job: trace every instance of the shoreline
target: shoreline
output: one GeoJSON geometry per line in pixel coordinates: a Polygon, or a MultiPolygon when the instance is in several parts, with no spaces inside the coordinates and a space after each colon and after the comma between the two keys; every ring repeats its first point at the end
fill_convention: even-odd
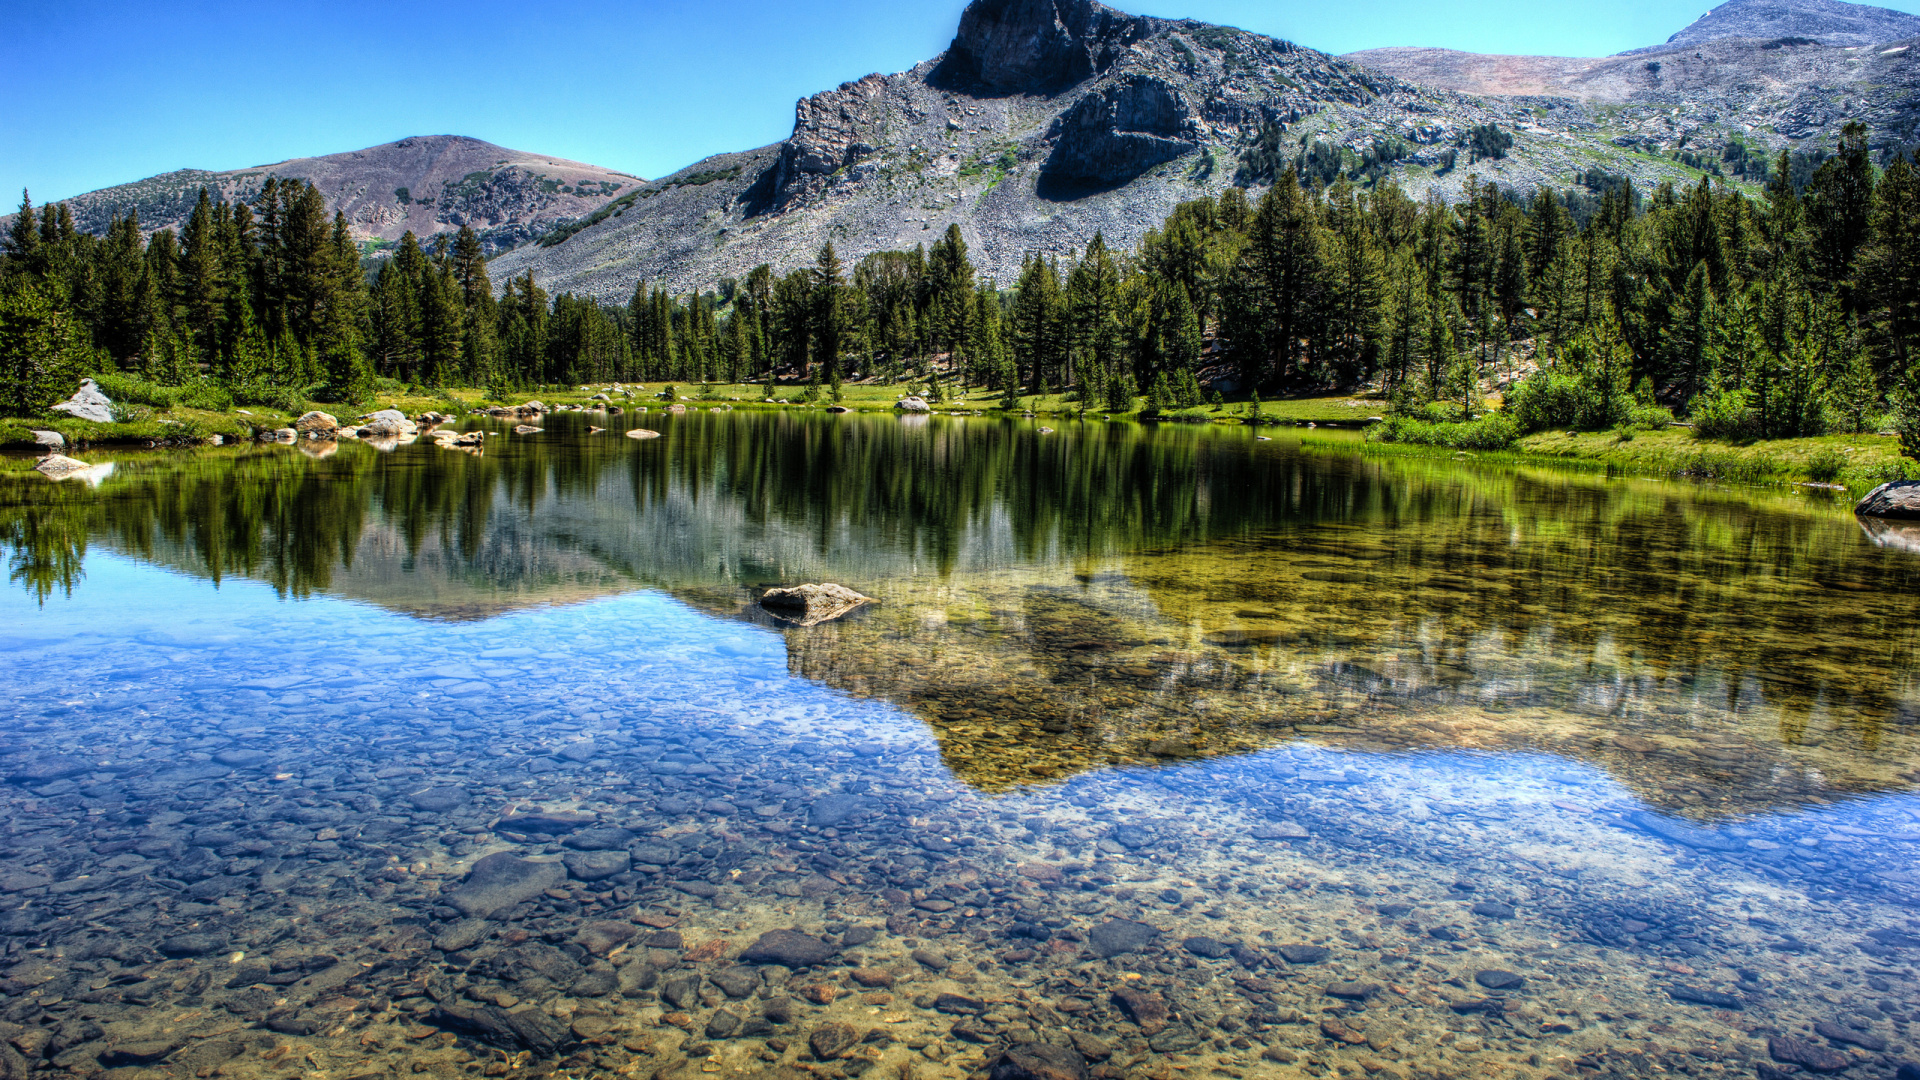
{"type": "MultiPolygon", "coordinates": [[[[1510,449],[1474,451],[1405,443],[1326,443],[1346,452],[1551,467],[1666,479],[1688,479],[1863,494],[1886,480],[1920,477],[1920,465],[1902,457],[1897,440],[1887,435],[1861,434],[1736,443],[1695,439],[1688,430],[1666,429],[1620,438],[1617,432],[1542,431],[1520,437],[1510,449]]],[[[1035,419],[1291,429],[1311,443],[1313,430],[1362,432],[1384,412],[1385,403],[1357,394],[1279,399],[1262,403],[1256,418],[1247,400],[1160,413],[1147,408],[1123,414],[1080,409],[1058,395],[1022,396],[1015,410],[1004,409],[999,392],[977,391],[929,404],[933,414],[1035,419]]],[[[290,426],[297,415],[264,408],[218,412],[177,408],[154,410],[129,422],[102,424],[81,420],[0,419],[0,452],[10,459],[36,456],[48,448],[33,441],[31,430],[56,430],[66,442],[61,452],[195,449],[260,441],[261,434],[290,426]]],[[[632,395],[596,401],[594,390],[538,393],[552,416],[614,403],[628,415],[642,407],[656,413],[676,404],[691,412],[719,409],[757,412],[828,411],[832,402],[765,401],[763,384],[734,384],[666,401],[652,388],[634,386],[632,395]]],[[[482,388],[383,396],[372,408],[396,408],[409,415],[452,409],[462,421],[489,404],[482,388]]],[[[903,385],[846,384],[839,407],[851,414],[893,414],[903,385]]],[[[314,401],[311,407],[347,416],[359,408],[314,401]]],[[[778,388],[804,394],[806,385],[778,388]]]]}

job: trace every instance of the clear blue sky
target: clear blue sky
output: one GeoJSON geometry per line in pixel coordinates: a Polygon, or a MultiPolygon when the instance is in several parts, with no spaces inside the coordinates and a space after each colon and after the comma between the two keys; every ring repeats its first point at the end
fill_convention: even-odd
{"type": "MultiPolygon", "coordinates": [[[[356,149],[411,135],[456,133],[656,178],[707,155],[773,143],[789,134],[795,99],[865,74],[903,70],[940,52],[950,40],[966,0],[570,0],[418,0],[412,3],[293,0],[18,0],[1,9],[0,63],[10,98],[0,130],[0,214],[12,210],[24,185],[39,203],[184,167],[223,169],[356,149]]],[[[1706,11],[1708,0],[1623,0],[1597,8],[1588,0],[1368,0],[1344,4],[1302,0],[1134,0],[1124,10],[1235,25],[1335,53],[1386,45],[1432,45],[1487,52],[1599,56],[1661,41],[1706,11]]],[[[1879,0],[1883,5],[1920,13],[1920,0],[1879,0]]]]}

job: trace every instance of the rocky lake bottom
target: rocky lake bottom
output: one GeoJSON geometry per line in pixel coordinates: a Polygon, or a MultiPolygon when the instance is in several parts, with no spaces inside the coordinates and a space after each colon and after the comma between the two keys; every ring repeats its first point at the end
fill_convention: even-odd
{"type": "MultiPolygon", "coordinates": [[[[1618,540],[1675,515],[1667,492],[1600,516],[1625,551],[1556,563],[1584,584],[1576,605],[1524,553],[1565,540],[1518,511],[1435,515],[1487,544],[1361,530],[1217,535],[1197,547],[1129,541],[1041,561],[988,536],[945,567],[896,537],[856,584],[883,603],[836,624],[795,629],[754,610],[752,580],[819,580],[831,543],[765,546],[769,565],[649,583],[567,561],[590,549],[583,498],[501,482],[492,540],[461,547],[450,510],[406,546],[323,544],[330,585],[291,591],[267,573],[210,575],[208,541],[133,544],[134,529],[98,527],[70,592],[0,594],[6,717],[0,746],[0,1077],[728,1076],[1156,1080],[1189,1077],[1537,1078],[1832,1075],[1909,1080],[1920,1057],[1920,783],[1912,628],[1895,633],[1914,571],[1871,545],[1810,565],[1767,554],[1738,574],[1674,554],[1728,523],[1709,508],[1657,545],[1618,540]],[[1650,567],[1682,585],[1698,621],[1653,638],[1649,613],[1608,614],[1593,596],[1650,567]],[[1459,578],[1479,579],[1488,608],[1462,610],[1459,578]],[[499,602],[501,590],[546,590],[544,603],[499,602]],[[530,536],[535,518],[571,539],[530,536]]],[[[712,556],[711,521],[618,479],[595,499],[679,521],[652,549],[712,556]]],[[[1832,549],[1857,533],[1791,516],[1753,533],[1793,549],[1832,549]]],[[[402,521],[391,491],[361,508],[368,520],[402,521]]],[[[1752,536],[1706,544],[1725,564],[1752,536]]]]}

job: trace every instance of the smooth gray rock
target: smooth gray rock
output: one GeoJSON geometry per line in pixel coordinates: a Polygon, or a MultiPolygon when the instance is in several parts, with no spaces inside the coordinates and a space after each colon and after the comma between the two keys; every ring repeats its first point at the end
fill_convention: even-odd
{"type": "Polygon", "coordinates": [[[446,903],[464,915],[482,918],[494,917],[563,883],[567,877],[567,869],[559,862],[538,862],[516,858],[505,851],[481,859],[473,867],[464,883],[454,892],[443,897],[446,903]]]}
{"type": "Polygon", "coordinates": [[[1905,480],[1885,483],[1871,491],[1855,508],[1855,513],[1860,516],[1912,520],[1920,520],[1920,481],[1905,480]]]}
{"type": "Polygon", "coordinates": [[[1160,936],[1161,931],[1149,925],[1131,920],[1115,919],[1094,927],[1089,934],[1090,943],[1098,954],[1108,958],[1137,950],[1151,943],[1160,936]]]}
{"type": "Polygon", "coordinates": [[[780,929],[763,934],[741,954],[741,961],[753,963],[771,963],[793,968],[800,968],[822,963],[833,956],[836,950],[833,946],[796,930],[780,929]]]}
{"type": "Polygon", "coordinates": [[[66,413],[77,418],[100,423],[109,423],[113,421],[111,409],[112,403],[91,378],[83,379],[77,392],[67,400],[51,407],[52,411],[66,413]]]}
{"type": "Polygon", "coordinates": [[[804,628],[840,618],[865,605],[876,602],[870,598],[838,584],[804,584],[792,587],[770,589],[760,598],[760,607],[782,620],[804,628]]]}
{"type": "Polygon", "coordinates": [[[569,875],[579,880],[589,882],[598,881],[627,872],[631,863],[628,854],[623,850],[572,851],[562,858],[569,875]]]}

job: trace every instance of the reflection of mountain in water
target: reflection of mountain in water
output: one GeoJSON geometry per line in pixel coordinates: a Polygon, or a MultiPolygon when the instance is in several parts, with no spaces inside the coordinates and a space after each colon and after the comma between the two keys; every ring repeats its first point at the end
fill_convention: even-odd
{"type": "Polygon", "coordinates": [[[1543,749],[1602,765],[1655,804],[1720,815],[1899,785],[1916,748],[1915,632],[1900,600],[1920,587],[1920,563],[1868,545],[1848,519],[1724,493],[1471,469],[1454,463],[1382,462],[1247,440],[1243,433],[1105,426],[1049,439],[996,421],[938,419],[912,431],[894,421],[736,415],[682,417],[647,444],[555,425],[545,437],[502,439],[481,459],[416,446],[386,457],[355,445],[319,462],[283,451],[129,461],[101,491],[12,484],[1,509],[19,581],[44,590],[71,578],[89,540],[215,579],[243,574],[299,596],[321,593],[365,600],[421,618],[474,618],[656,585],[715,615],[745,615],[756,583],[838,579],[884,599],[880,607],[838,624],[785,633],[795,673],[906,707],[936,729],[952,768],[983,789],[1037,781],[1107,764],[1243,751],[1298,737],[1363,749],[1543,749]]]}

